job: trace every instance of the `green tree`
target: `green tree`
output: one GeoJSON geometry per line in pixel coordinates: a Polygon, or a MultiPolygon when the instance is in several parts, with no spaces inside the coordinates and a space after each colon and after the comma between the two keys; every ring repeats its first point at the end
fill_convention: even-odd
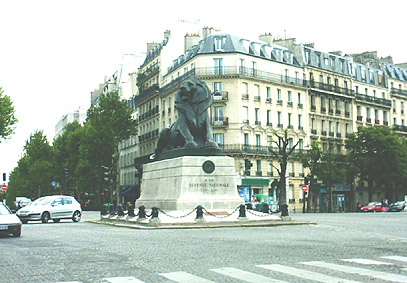
{"type": "Polygon", "coordinates": [[[76,121],[67,124],[62,135],[59,136],[54,140],[52,148],[54,153],[55,160],[54,164],[55,170],[55,179],[59,184],[63,186],[63,192],[67,194],[76,196],[79,192],[77,185],[78,185],[76,171],[79,161],[80,156],[79,153],[82,126],[76,121]]]}
{"type": "Polygon", "coordinates": [[[128,106],[126,100],[120,98],[117,92],[111,92],[100,97],[99,102],[90,108],[87,113],[88,120],[84,127],[84,130],[81,139],[80,154],[81,160],[78,166],[78,171],[83,173],[85,171],[91,172],[87,179],[82,181],[92,186],[94,192],[98,197],[102,188],[104,166],[111,172],[109,176],[111,181],[110,190],[110,197],[113,193],[113,190],[116,186],[118,171],[117,165],[118,161],[118,143],[128,138],[134,133],[135,127],[135,122],[132,117],[131,109],[128,106]]]}
{"type": "Polygon", "coordinates": [[[0,141],[1,143],[1,139],[6,139],[8,138],[14,133],[15,127],[14,125],[17,123],[17,119],[15,116],[15,110],[11,100],[9,96],[5,95],[3,90],[0,86],[0,141]]]}
{"type": "Polygon", "coordinates": [[[366,182],[369,201],[373,201],[373,193],[378,189],[385,185],[388,190],[392,190],[394,180],[400,180],[405,173],[400,171],[401,168],[406,168],[403,159],[405,150],[399,137],[391,131],[389,127],[378,127],[359,127],[357,133],[351,134],[346,143],[346,147],[348,150],[350,164],[359,169],[358,176],[362,185],[366,182]]]}
{"type": "Polygon", "coordinates": [[[18,162],[18,166],[14,169],[10,175],[9,190],[10,188],[10,197],[19,195],[20,196],[25,196],[34,198],[55,193],[51,185],[54,177],[54,172],[53,153],[50,145],[46,137],[42,131],[36,131],[26,142],[24,148],[23,157],[18,162]]]}

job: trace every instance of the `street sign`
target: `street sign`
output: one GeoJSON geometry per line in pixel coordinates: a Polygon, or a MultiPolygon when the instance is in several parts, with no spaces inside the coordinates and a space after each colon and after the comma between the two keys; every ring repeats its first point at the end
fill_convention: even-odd
{"type": "Polygon", "coordinates": [[[2,191],[4,191],[5,192],[8,188],[6,184],[3,184],[1,187],[2,191]]]}
{"type": "Polygon", "coordinates": [[[302,188],[303,191],[306,192],[308,191],[308,185],[303,185],[302,188]]]}

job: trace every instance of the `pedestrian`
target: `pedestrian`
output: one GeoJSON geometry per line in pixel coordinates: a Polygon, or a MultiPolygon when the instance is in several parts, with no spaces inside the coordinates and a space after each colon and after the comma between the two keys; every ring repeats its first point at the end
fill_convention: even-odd
{"type": "Polygon", "coordinates": [[[362,205],[360,203],[358,199],[357,201],[357,206],[356,204],[357,210],[357,212],[360,212],[361,210],[362,205]]]}

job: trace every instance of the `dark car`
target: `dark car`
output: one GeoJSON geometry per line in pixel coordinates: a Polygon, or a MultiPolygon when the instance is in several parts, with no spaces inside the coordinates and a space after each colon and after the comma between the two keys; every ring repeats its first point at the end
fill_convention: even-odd
{"type": "Polygon", "coordinates": [[[393,203],[388,206],[387,211],[392,212],[399,212],[405,209],[406,202],[404,201],[398,201],[394,203],[393,203]]]}
{"type": "Polygon", "coordinates": [[[12,235],[15,237],[19,237],[21,234],[21,229],[22,223],[18,217],[14,214],[11,211],[5,204],[1,203],[0,204],[0,234],[7,235],[12,235]]]}

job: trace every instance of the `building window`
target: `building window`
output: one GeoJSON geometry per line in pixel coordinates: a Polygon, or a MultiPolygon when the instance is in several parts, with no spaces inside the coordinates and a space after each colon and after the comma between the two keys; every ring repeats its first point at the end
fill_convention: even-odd
{"type": "Polygon", "coordinates": [[[214,60],[214,74],[217,75],[222,75],[223,73],[223,59],[221,58],[216,58],[212,59],[214,60]]]}
{"type": "Polygon", "coordinates": [[[249,145],[249,137],[248,133],[244,133],[244,145],[247,145],[245,146],[249,145]]]}
{"type": "Polygon", "coordinates": [[[221,82],[215,82],[214,81],[213,86],[214,93],[220,92],[221,94],[223,91],[223,83],[221,82]]]}
{"type": "Polygon", "coordinates": [[[224,145],[224,134],[222,133],[215,133],[214,136],[214,141],[219,145],[224,145]]]}
{"type": "Polygon", "coordinates": [[[271,115],[271,110],[267,110],[267,126],[272,126],[272,125],[271,118],[272,120],[271,115]]]}
{"type": "Polygon", "coordinates": [[[271,98],[271,88],[270,87],[266,87],[266,94],[267,98],[271,98]]]}
{"type": "Polygon", "coordinates": [[[292,113],[288,113],[288,128],[292,128],[292,113]]]}
{"type": "Polygon", "coordinates": [[[214,117],[215,125],[217,122],[221,122],[222,123],[224,119],[223,112],[224,111],[223,106],[217,106],[219,107],[214,107],[214,117]]]}
{"type": "Polygon", "coordinates": [[[249,124],[247,123],[249,123],[248,116],[249,118],[248,111],[249,113],[248,108],[247,106],[243,106],[243,123],[249,124]]]}
{"type": "Polygon", "coordinates": [[[256,146],[259,147],[261,146],[261,138],[260,134],[256,134],[256,146]]]}
{"type": "Polygon", "coordinates": [[[292,93],[293,92],[289,91],[287,93],[287,98],[289,105],[291,103],[292,106],[292,93]]]}
{"type": "Polygon", "coordinates": [[[278,126],[280,128],[282,128],[283,127],[282,122],[281,112],[277,112],[278,126]]]}
{"type": "Polygon", "coordinates": [[[300,114],[298,114],[298,129],[302,130],[303,129],[302,120],[302,115],[300,114]]]}
{"type": "Polygon", "coordinates": [[[226,38],[224,37],[215,37],[214,39],[215,51],[223,51],[224,49],[226,38]]]}
{"type": "Polygon", "coordinates": [[[260,112],[259,108],[255,108],[255,124],[258,124],[260,120],[259,119],[260,117],[259,110],[260,112]]]}

